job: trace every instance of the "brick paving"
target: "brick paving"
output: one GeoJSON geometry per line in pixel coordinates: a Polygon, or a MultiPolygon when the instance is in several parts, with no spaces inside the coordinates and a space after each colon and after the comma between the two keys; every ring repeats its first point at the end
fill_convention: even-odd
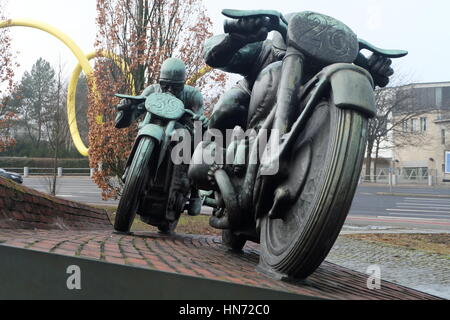
{"type": "MultiPolygon", "coordinates": [[[[155,233],[137,233],[133,235],[119,235],[112,233],[112,227],[106,212],[83,204],[51,197],[47,195],[0,178],[0,245],[75,257],[90,259],[133,267],[149,269],[241,284],[300,294],[306,296],[330,299],[386,300],[393,299],[416,300],[436,299],[436,297],[387,282],[383,282],[381,290],[368,290],[367,285],[368,276],[337,265],[326,262],[310,277],[305,281],[278,281],[256,271],[259,258],[258,245],[249,242],[243,253],[233,253],[221,244],[221,239],[217,237],[182,235],[163,236],[155,233]]],[[[351,257],[342,256],[344,260],[351,257]]]]}
{"type": "Polygon", "coordinates": [[[255,271],[259,258],[258,245],[251,243],[247,245],[243,253],[234,253],[229,251],[222,245],[219,237],[183,235],[164,236],[156,233],[137,233],[132,236],[126,235],[119,235],[106,231],[61,231],[49,230],[45,231],[19,230],[0,230],[0,245],[91,259],[134,267],[144,268],[186,275],[266,288],[310,296],[330,299],[387,300],[393,299],[416,300],[434,299],[436,297],[383,281],[381,290],[367,290],[367,275],[360,273],[326,262],[307,280],[294,282],[276,280],[255,271]]]}

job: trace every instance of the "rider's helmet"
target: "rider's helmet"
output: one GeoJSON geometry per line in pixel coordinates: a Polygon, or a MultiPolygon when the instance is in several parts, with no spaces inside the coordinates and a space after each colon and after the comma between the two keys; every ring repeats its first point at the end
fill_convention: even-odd
{"type": "Polygon", "coordinates": [[[174,96],[179,97],[184,88],[186,77],[186,68],[184,62],[179,59],[175,58],[170,58],[165,60],[161,67],[160,73],[160,77],[159,81],[162,91],[172,93],[174,96]]]}

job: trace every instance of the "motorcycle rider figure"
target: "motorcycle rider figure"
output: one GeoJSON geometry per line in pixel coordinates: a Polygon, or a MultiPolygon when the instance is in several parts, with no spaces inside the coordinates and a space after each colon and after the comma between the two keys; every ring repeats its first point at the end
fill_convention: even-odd
{"type": "MultiPolygon", "coordinates": [[[[204,111],[203,104],[203,97],[199,90],[185,84],[186,78],[186,68],[184,63],[180,59],[174,58],[169,58],[162,64],[160,72],[159,83],[151,85],[143,91],[142,96],[147,97],[154,93],[170,93],[184,103],[184,107],[197,113],[191,120],[187,116],[179,121],[193,131],[193,121],[202,121],[204,127],[207,123],[207,118],[203,115],[204,111]]],[[[116,120],[115,127],[119,129],[128,127],[146,111],[144,103],[137,105],[132,101],[124,98],[117,107],[118,113],[116,120]]],[[[200,214],[201,206],[201,199],[197,188],[191,186],[191,192],[188,208],[188,214],[192,216],[196,216],[200,214]]]]}
{"type": "MultiPolygon", "coordinates": [[[[231,33],[214,36],[205,42],[204,58],[208,65],[226,72],[242,75],[244,79],[240,80],[235,86],[224,94],[214,108],[209,124],[209,128],[218,129],[222,131],[239,126],[245,130],[250,122],[267,115],[253,115],[253,119],[248,119],[248,109],[254,84],[260,72],[273,63],[278,61],[282,61],[285,56],[287,48],[285,41],[280,33],[275,30],[273,40],[267,39],[270,20],[265,17],[249,17],[239,19],[237,25],[241,33],[231,33]]],[[[389,78],[394,72],[391,66],[391,59],[374,54],[369,59],[366,67],[371,74],[376,85],[384,88],[389,82],[389,78]]],[[[288,22],[294,14],[288,14],[284,16],[288,22]]],[[[360,55],[354,63],[359,66],[360,55]]],[[[304,82],[308,80],[308,76],[314,76],[306,74],[304,82]]]]}

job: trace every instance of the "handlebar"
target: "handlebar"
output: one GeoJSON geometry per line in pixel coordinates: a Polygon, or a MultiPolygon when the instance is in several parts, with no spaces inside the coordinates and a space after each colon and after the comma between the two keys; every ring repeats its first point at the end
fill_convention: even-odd
{"type": "Polygon", "coordinates": [[[278,31],[285,37],[287,33],[287,21],[280,12],[272,10],[241,10],[223,9],[222,14],[229,18],[231,18],[234,20],[224,20],[224,29],[225,33],[242,33],[243,31],[239,23],[239,19],[252,18],[263,18],[268,19],[265,26],[271,31],[275,30],[278,31]]]}
{"type": "Polygon", "coordinates": [[[224,20],[224,32],[227,33],[239,33],[240,31],[238,20],[233,20],[228,19],[224,20]]]}
{"type": "MultiPolygon", "coordinates": [[[[193,117],[197,116],[197,114],[191,110],[189,109],[184,109],[185,113],[189,114],[192,118],[193,117]]],[[[202,121],[203,123],[203,127],[206,128],[208,126],[209,122],[209,121],[206,117],[205,119],[207,120],[202,121]]]]}
{"type": "MultiPolygon", "coordinates": [[[[134,107],[135,105],[139,110],[139,107],[143,105],[147,98],[146,96],[133,96],[117,94],[114,96],[124,99],[126,99],[130,102],[125,105],[117,107],[118,111],[126,111],[134,107]]],[[[197,114],[191,110],[189,109],[184,109],[185,114],[189,114],[192,118],[193,117],[197,116],[197,114]]],[[[141,110],[145,109],[145,106],[140,108],[143,109],[141,110]]]]}

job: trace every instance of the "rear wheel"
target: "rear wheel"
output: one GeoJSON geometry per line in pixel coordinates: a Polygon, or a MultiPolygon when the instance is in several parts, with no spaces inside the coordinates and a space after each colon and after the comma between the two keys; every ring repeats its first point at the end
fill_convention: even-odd
{"type": "Polygon", "coordinates": [[[292,199],[281,218],[275,219],[264,217],[261,222],[261,251],[260,264],[263,269],[286,276],[304,279],[313,273],[326,257],[334,244],[344,223],[353,199],[362,167],[367,138],[367,117],[355,111],[339,109],[327,101],[319,104],[294,145],[288,161],[289,175],[283,186],[284,190],[293,190],[292,199]]]}
{"type": "Polygon", "coordinates": [[[143,137],[141,139],[128,171],[123,191],[119,203],[115,219],[114,229],[121,232],[129,232],[132,224],[135,217],[139,202],[143,197],[143,191],[148,180],[150,168],[150,163],[155,144],[152,138],[148,137],[143,137]]]}

